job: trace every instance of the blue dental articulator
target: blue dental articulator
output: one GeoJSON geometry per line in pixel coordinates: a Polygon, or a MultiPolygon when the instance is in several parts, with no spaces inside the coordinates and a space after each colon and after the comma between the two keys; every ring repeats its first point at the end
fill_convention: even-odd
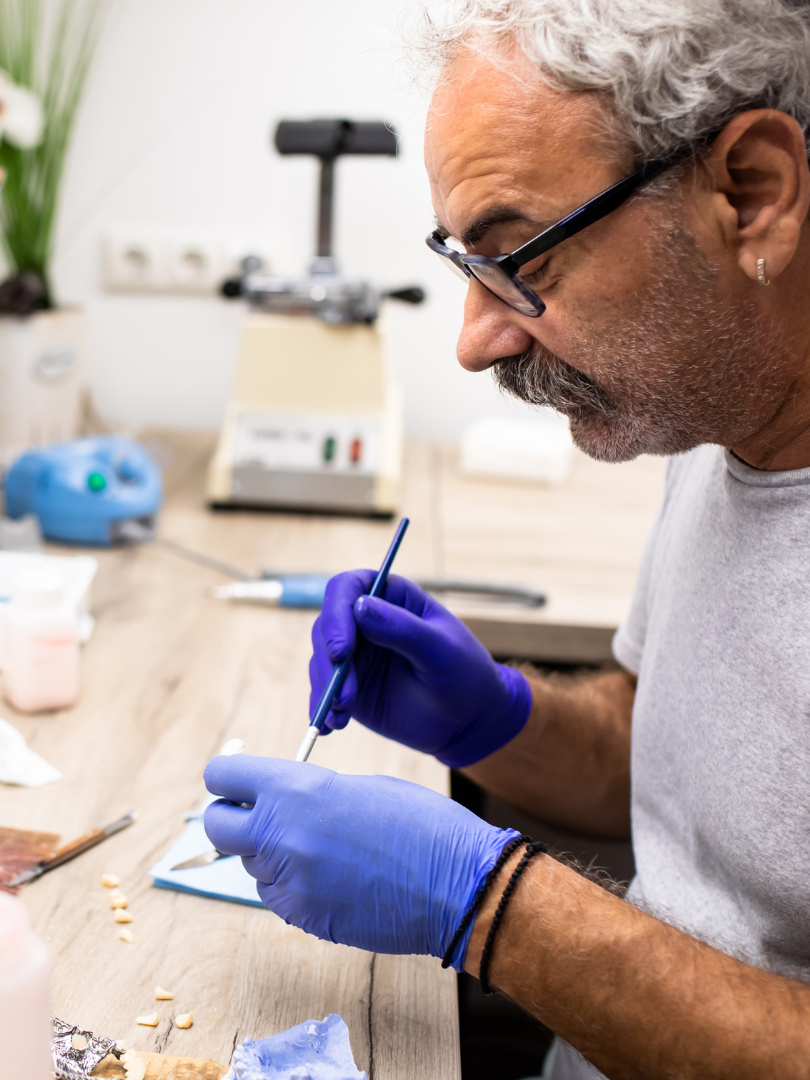
{"type": "Polygon", "coordinates": [[[163,502],[163,485],[159,468],[144,448],[130,439],[100,435],[56,444],[26,452],[12,464],[5,478],[6,513],[14,520],[32,514],[37,518],[43,536],[50,541],[79,545],[106,546],[122,541],[149,538],[154,528],[156,516],[163,502]]]}

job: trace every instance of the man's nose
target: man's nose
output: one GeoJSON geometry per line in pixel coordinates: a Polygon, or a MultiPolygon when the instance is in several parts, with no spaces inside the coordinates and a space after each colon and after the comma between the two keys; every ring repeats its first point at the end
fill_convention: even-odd
{"type": "Polygon", "coordinates": [[[469,371],[484,371],[501,358],[523,354],[532,347],[533,339],[519,324],[520,315],[490,293],[473,278],[469,285],[464,311],[464,320],[457,346],[457,358],[462,367],[469,371]]]}

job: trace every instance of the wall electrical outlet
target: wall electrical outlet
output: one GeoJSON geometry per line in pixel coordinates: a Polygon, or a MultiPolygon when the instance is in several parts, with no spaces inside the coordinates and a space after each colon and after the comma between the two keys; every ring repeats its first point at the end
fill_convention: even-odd
{"type": "Polygon", "coordinates": [[[105,238],[103,256],[104,282],[106,287],[112,291],[134,292],[155,291],[160,289],[160,283],[164,275],[162,246],[156,238],[134,233],[110,235],[105,238]]]}
{"type": "Polygon", "coordinates": [[[204,231],[184,233],[136,227],[131,228],[121,227],[110,232],[104,237],[102,263],[104,287],[109,291],[123,293],[152,293],[214,295],[218,293],[221,283],[236,272],[239,260],[230,253],[228,243],[221,237],[206,235],[204,231]]]}
{"type": "Polygon", "coordinates": [[[215,293],[228,273],[229,262],[225,245],[215,240],[201,241],[182,238],[168,241],[166,249],[166,266],[168,287],[173,291],[192,293],[215,293]]]}

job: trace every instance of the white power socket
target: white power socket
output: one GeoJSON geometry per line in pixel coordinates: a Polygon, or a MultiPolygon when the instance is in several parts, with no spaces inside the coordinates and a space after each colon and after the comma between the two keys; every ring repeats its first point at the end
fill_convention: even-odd
{"type": "Polygon", "coordinates": [[[231,267],[225,243],[214,238],[204,241],[188,238],[167,241],[165,264],[169,288],[173,291],[192,293],[215,293],[224,279],[229,274],[231,267]]]}
{"type": "Polygon", "coordinates": [[[155,291],[159,288],[158,284],[165,276],[163,267],[164,257],[162,246],[155,237],[121,233],[108,235],[104,240],[103,265],[105,286],[112,291],[134,292],[155,291]]]}
{"type": "Polygon", "coordinates": [[[206,234],[202,231],[186,234],[140,228],[120,228],[107,233],[103,246],[103,279],[106,289],[113,292],[166,293],[212,295],[217,293],[223,280],[237,272],[238,259],[230,254],[227,242],[221,237],[206,234]]]}

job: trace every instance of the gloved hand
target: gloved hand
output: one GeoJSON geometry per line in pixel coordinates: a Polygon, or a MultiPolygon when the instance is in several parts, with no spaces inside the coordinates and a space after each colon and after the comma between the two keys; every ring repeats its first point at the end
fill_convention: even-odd
{"type": "MultiPolygon", "coordinates": [[[[216,849],[243,857],[244,868],[257,879],[260,900],[286,922],[324,939],[383,953],[444,955],[477,890],[507,843],[520,834],[491,826],[455,802],[418,785],[384,776],[346,776],[310,764],[244,755],[212,758],[204,772],[208,791],[222,798],[205,809],[205,830],[216,849]]],[[[454,967],[462,971],[471,926],[454,952],[454,967]]]]}
{"type": "Polygon", "coordinates": [[[526,678],[516,670],[497,663],[463,623],[418,586],[402,577],[390,576],[383,599],[366,596],[375,572],[365,570],[342,573],[328,582],[321,614],[314,624],[312,635],[314,651],[310,663],[311,717],[333,669],[356,646],[351,668],[322,730],[343,728],[351,717],[393,740],[436,756],[444,764],[457,768],[477,762],[512,740],[523,728],[531,711],[532,695],[526,678]]]}

